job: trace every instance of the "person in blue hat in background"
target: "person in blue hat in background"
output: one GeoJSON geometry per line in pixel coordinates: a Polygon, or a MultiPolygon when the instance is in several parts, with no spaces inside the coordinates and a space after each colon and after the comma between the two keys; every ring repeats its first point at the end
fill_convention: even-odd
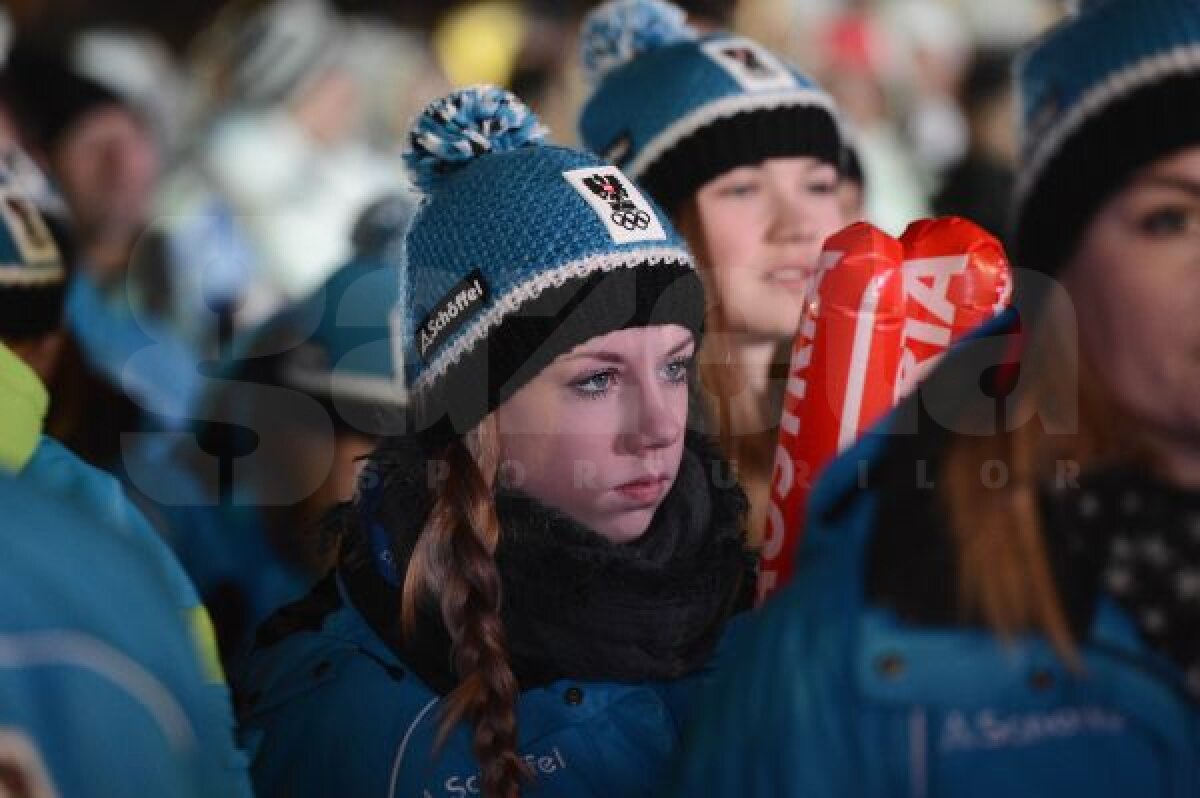
{"type": "Polygon", "coordinates": [[[106,526],[107,521],[28,482],[0,474],[0,547],[0,700],[0,780],[5,795],[112,798],[150,795],[174,798],[251,795],[243,759],[232,749],[227,705],[223,714],[213,702],[189,637],[172,604],[174,588],[141,541],[106,526]]]}
{"type": "MultiPolygon", "coordinates": [[[[190,636],[191,667],[205,676],[192,687],[207,694],[208,708],[203,732],[229,768],[230,785],[245,779],[244,762],[234,748],[232,710],[213,641],[211,623],[191,583],[173,554],[111,475],[85,463],[42,430],[50,398],[40,376],[54,371],[62,334],[61,330],[66,276],[54,239],[29,195],[23,177],[30,165],[14,170],[9,165],[25,157],[17,151],[0,154],[0,286],[0,471],[11,488],[47,497],[89,518],[93,536],[120,538],[129,548],[137,550],[163,586],[159,599],[163,613],[171,613],[176,627],[190,636]]],[[[61,561],[70,568],[72,577],[87,582],[95,576],[76,570],[80,561],[101,569],[119,566],[83,559],[83,550],[61,561]]],[[[157,645],[155,625],[131,630],[145,648],[157,645]]],[[[113,624],[127,620],[115,595],[102,609],[111,615],[113,624]]],[[[6,512],[15,511],[15,502],[6,505],[6,512]]]]}
{"type": "Polygon", "coordinates": [[[1200,417],[1200,319],[1200,6],[1190,0],[1097,0],[1040,38],[1017,61],[1021,148],[1015,198],[1016,309],[948,355],[924,386],[879,428],[832,465],[815,489],[795,577],[748,631],[686,741],[673,795],[833,796],[1146,796],[1182,798],[1200,793],[1200,417]]]}
{"type": "Polygon", "coordinates": [[[365,469],[357,498],[335,525],[342,535],[337,570],[308,596],[263,624],[249,666],[238,681],[242,729],[260,795],[484,795],[625,796],[654,794],[730,615],[749,598],[754,563],[740,537],[745,500],[714,444],[687,430],[691,361],[701,336],[704,292],[683,242],[664,216],[621,171],[592,155],[544,143],[540,123],[518,98],[497,88],[474,86],[436,101],[417,119],[406,158],[424,197],[405,240],[399,307],[410,407],[407,430],[382,441],[365,469]]]}
{"type": "Polygon", "coordinates": [[[396,430],[394,419],[405,399],[391,332],[391,315],[396,303],[398,276],[388,257],[411,216],[412,198],[398,193],[380,199],[365,209],[351,236],[355,253],[320,289],[238,340],[220,378],[206,380],[207,394],[197,413],[196,447],[178,448],[137,466],[142,482],[157,498],[153,505],[171,531],[171,542],[212,613],[223,658],[232,669],[249,648],[255,628],[274,610],[301,597],[331,566],[331,551],[318,526],[329,508],[352,497],[361,462],[382,435],[396,430]],[[170,472],[172,479],[165,485],[161,475],[170,472]]]}
{"type": "Polygon", "coordinates": [[[702,408],[751,501],[748,537],[756,546],[764,533],[788,360],[801,319],[807,283],[816,271],[824,240],[847,224],[839,198],[844,139],[835,102],[820,85],[757,42],[724,30],[700,34],[686,23],[683,10],[663,0],[612,0],[592,10],[581,25],[580,52],[593,88],[579,115],[579,133],[586,146],[622,168],[664,207],[696,255],[709,298],[708,332],[699,362],[704,388],[702,408]]]}
{"type": "Polygon", "coordinates": [[[86,510],[104,524],[140,541],[156,557],[167,579],[174,585],[175,604],[195,627],[203,654],[219,679],[210,625],[192,584],[171,552],[113,476],[87,464],[43,430],[51,397],[43,381],[55,371],[63,335],[62,324],[66,274],[54,238],[30,195],[29,178],[36,168],[19,150],[9,149],[0,154],[0,195],[3,199],[0,251],[5,266],[0,270],[0,416],[0,469],[86,510]]]}

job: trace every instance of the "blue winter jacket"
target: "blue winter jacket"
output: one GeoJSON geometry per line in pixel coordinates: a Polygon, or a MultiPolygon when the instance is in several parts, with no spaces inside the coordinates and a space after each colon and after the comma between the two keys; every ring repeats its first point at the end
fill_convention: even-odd
{"type": "Polygon", "coordinates": [[[138,539],[107,528],[104,518],[26,481],[0,476],[0,649],[0,751],[5,773],[30,785],[30,794],[106,798],[125,796],[237,796],[250,794],[244,763],[232,745],[228,706],[216,704],[174,603],[173,588],[155,557],[138,539]]]}
{"type": "Polygon", "coordinates": [[[110,474],[87,464],[53,438],[43,435],[31,459],[16,477],[21,480],[34,484],[41,490],[87,512],[106,528],[136,541],[150,553],[170,585],[175,605],[187,614],[201,604],[195,588],[166,543],[129,499],[119,481],[110,474]]]}
{"type": "Polygon", "coordinates": [[[868,479],[894,440],[886,435],[895,415],[831,465],[817,484],[793,582],[750,621],[688,732],[670,795],[799,798],[891,797],[1058,798],[1062,796],[1176,798],[1200,796],[1200,708],[1184,696],[1180,673],[1142,643],[1130,617],[1102,594],[1088,636],[1081,642],[1082,672],[1072,672],[1041,637],[1026,636],[1005,644],[981,629],[909,625],[865,599],[865,556],[879,522],[880,488],[868,479]]]}
{"type": "MultiPolygon", "coordinates": [[[[313,630],[290,635],[274,645],[258,649],[240,686],[247,707],[242,714],[242,743],[250,755],[252,775],[259,796],[392,796],[407,798],[446,798],[481,794],[470,729],[460,724],[440,750],[435,746],[442,703],[438,695],[420,681],[370,627],[353,605],[339,580],[337,607],[313,630]]],[[[681,726],[709,670],[669,683],[630,684],[561,682],[522,692],[518,704],[519,750],[536,778],[523,795],[613,798],[656,795],[677,746],[681,726]]]]}

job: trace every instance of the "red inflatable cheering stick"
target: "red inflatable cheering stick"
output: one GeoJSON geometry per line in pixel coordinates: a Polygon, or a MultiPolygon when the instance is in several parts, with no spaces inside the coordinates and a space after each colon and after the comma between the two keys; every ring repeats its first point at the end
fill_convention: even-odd
{"type": "Polygon", "coordinates": [[[815,318],[810,314],[795,342],[776,455],[758,588],[760,601],[790,578],[813,476],[892,407],[902,345],[905,299],[902,271],[903,249],[899,242],[870,225],[860,222],[827,239],[821,262],[833,264],[817,277],[815,318]]]}
{"type": "Polygon", "coordinates": [[[904,331],[904,351],[897,386],[897,400],[911,391],[928,372],[951,344],[992,317],[1007,305],[1011,297],[1012,281],[1010,268],[1003,247],[997,239],[972,222],[955,216],[912,223],[901,238],[905,250],[904,277],[908,308],[904,331]]]}
{"type": "Polygon", "coordinates": [[[994,237],[968,220],[951,217],[912,223],[899,242],[867,224],[852,225],[826,241],[815,304],[795,341],[775,461],[758,588],[760,603],[790,578],[803,529],[810,491],[816,474],[915,387],[953,343],[1003,309],[1011,298],[1012,274],[1002,246],[994,237]]]}

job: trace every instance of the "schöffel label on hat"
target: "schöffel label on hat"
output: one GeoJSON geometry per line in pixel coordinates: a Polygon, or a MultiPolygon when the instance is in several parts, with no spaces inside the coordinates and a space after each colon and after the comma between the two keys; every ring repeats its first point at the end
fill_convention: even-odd
{"type": "Polygon", "coordinates": [[[417,330],[417,347],[421,358],[428,360],[428,354],[442,342],[446,340],[464,325],[468,319],[480,311],[486,303],[490,295],[489,287],[480,270],[476,269],[453,287],[446,295],[422,320],[417,330]]]}
{"type": "Polygon", "coordinates": [[[611,236],[616,243],[665,240],[667,236],[654,210],[630,180],[616,166],[598,166],[567,171],[563,173],[564,177],[588,203],[605,224],[611,236]]]}
{"type": "Polygon", "coordinates": [[[786,67],[767,50],[753,41],[739,37],[723,37],[704,43],[701,47],[703,52],[726,71],[745,91],[755,92],[796,88],[796,81],[786,67]]]}

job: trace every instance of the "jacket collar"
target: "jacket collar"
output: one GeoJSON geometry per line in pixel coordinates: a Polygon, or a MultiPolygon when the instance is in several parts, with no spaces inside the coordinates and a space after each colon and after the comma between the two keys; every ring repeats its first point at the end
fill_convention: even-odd
{"type": "Polygon", "coordinates": [[[27,364],[8,348],[0,343],[0,470],[19,474],[32,458],[41,438],[49,400],[48,393],[35,372],[27,364]]]}

